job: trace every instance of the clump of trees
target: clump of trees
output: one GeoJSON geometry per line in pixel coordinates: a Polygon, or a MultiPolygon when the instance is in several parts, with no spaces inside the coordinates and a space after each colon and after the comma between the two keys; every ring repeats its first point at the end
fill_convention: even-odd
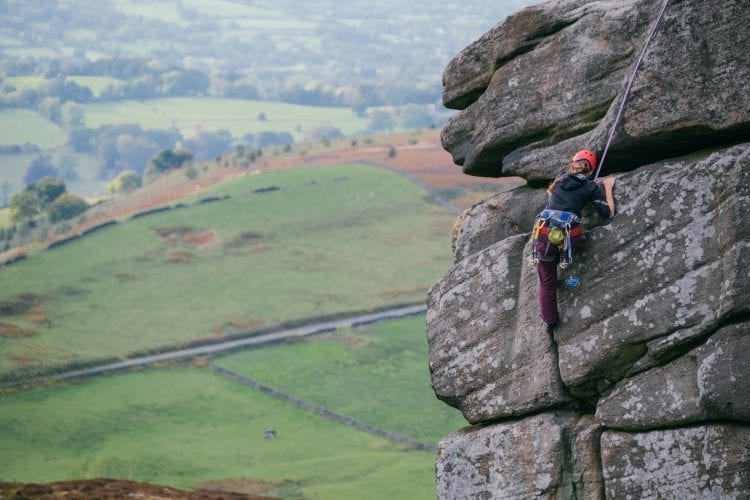
{"type": "Polygon", "coordinates": [[[143,182],[141,176],[139,176],[137,172],[133,170],[126,170],[121,172],[111,181],[107,185],[108,191],[113,194],[118,193],[128,193],[133,191],[141,186],[143,182]]]}
{"type": "Polygon", "coordinates": [[[166,149],[151,158],[144,172],[144,176],[147,181],[159,175],[182,167],[187,162],[193,160],[193,155],[187,150],[179,148],[173,149],[166,149]]]}
{"type": "Polygon", "coordinates": [[[50,176],[45,176],[35,183],[29,183],[23,191],[13,196],[10,201],[11,219],[15,222],[33,221],[41,216],[45,216],[53,223],[72,218],[82,213],[89,208],[88,203],[81,198],[68,192],[64,182],[60,179],[50,176]]]}

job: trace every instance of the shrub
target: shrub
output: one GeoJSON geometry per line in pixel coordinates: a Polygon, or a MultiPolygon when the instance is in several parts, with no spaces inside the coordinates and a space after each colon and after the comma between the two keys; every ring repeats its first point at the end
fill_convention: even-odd
{"type": "Polygon", "coordinates": [[[72,218],[84,212],[89,206],[87,202],[81,198],[70,193],[64,193],[57,198],[51,205],[49,209],[48,215],[50,222],[54,223],[60,221],[72,218]]]}

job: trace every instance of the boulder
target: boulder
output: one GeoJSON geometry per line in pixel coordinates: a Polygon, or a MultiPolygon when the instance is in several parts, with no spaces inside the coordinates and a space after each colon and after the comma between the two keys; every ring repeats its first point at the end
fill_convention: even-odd
{"type": "MultiPolygon", "coordinates": [[[[467,174],[492,177],[516,175],[532,181],[552,179],[561,170],[575,151],[583,147],[603,151],[636,60],[649,35],[662,3],[645,0],[561,0],[548,2],[519,11],[466,48],[447,65],[443,77],[443,99],[446,106],[461,110],[442,128],[442,144],[467,174]]],[[[737,49],[750,46],[750,13],[744,0],[716,0],[708,10],[702,0],[671,1],[646,51],[612,142],[605,171],[623,171],[654,161],[741,141],[750,135],[750,51],[737,49]]]]}
{"type": "Polygon", "coordinates": [[[475,205],[460,215],[455,225],[452,244],[456,262],[505,238],[516,235],[529,233],[532,229],[535,217],[544,207],[547,200],[546,193],[542,190],[521,187],[491,197],[475,205]]]}
{"type": "Polygon", "coordinates": [[[443,76],[445,105],[461,110],[442,129],[443,144],[467,174],[483,176],[519,175],[528,181],[526,187],[491,197],[462,214],[453,228],[454,264],[428,294],[427,331],[431,381],[437,397],[462,411],[471,426],[445,437],[440,444],[436,470],[438,498],[749,498],[750,494],[750,322],[750,90],[750,11],[746,0],[718,0],[709,7],[699,0],[671,0],[645,52],[620,122],[614,125],[624,88],[663,3],[644,0],[554,0],[519,11],[465,49],[447,67],[443,76]],[[584,147],[601,151],[612,130],[612,142],[603,173],[616,175],[616,217],[603,221],[592,211],[584,211],[585,238],[570,267],[559,274],[581,278],[578,288],[557,288],[561,319],[551,336],[542,327],[538,312],[536,270],[526,265],[532,221],[547,200],[542,186],[560,172],[575,151],[584,147]]]}
{"type": "Polygon", "coordinates": [[[628,379],[599,401],[596,412],[596,420],[610,429],[637,429],[642,430],[689,424],[702,421],[750,421],[750,366],[746,358],[750,350],[750,325],[742,323],[725,327],[711,336],[705,343],[690,352],[663,366],[652,369],[628,379]]]}
{"type": "Polygon", "coordinates": [[[582,498],[592,499],[601,498],[602,479],[598,472],[598,428],[574,412],[555,412],[531,417],[518,421],[506,422],[488,426],[463,429],[440,440],[436,464],[438,497],[454,499],[500,498],[518,498],[571,499],[580,494],[582,498]],[[571,447],[569,441],[572,435],[575,445],[571,447]]]}
{"type": "Polygon", "coordinates": [[[676,429],[670,429],[634,434],[611,431],[604,432],[601,437],[601,457],[607,498],[744,499],[750,492],[750,427],[744,426],[718,424],[676,429]]]}

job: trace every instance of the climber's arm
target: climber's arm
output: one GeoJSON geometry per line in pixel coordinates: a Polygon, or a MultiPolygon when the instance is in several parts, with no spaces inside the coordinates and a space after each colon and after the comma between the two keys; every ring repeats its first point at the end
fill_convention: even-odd
{"type": "Polygon", "coordinates": [[[610,217],[614,217],[615,213],[615,202],[613,192],[614,185],[616,180],[615,177],[609,176],[602,180],[602,185],[604,189],[605,200],[609,208],[610,213],[610,217]]]}

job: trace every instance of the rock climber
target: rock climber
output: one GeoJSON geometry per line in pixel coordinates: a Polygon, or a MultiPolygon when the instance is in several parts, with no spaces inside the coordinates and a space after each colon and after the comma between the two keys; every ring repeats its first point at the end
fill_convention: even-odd
{"type": "Polygon", "coordinates": [[[586,204],[591,202],[601,217],[608,219],[615,215],[615,202],[613,192],[615,178],[610,176],[597,181],[589,179],[597,166],[597,155],[591,150],[581,150],[572,157],[568,170],[552,182],[548,189],[549,198],[545,209],[537,216],[533,236],[532,260],[536,265],[539,280],[538,297],[541,317],[548,333],[552,333],[559,320],[557,293],[558,266],[565,267],[571,263],[573,250],[579,246],[582,240],[581,213],[586,204]]]}

